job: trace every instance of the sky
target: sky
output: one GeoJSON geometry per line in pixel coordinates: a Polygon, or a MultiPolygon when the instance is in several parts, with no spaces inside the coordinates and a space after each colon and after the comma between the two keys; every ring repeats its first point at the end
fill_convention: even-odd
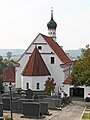
{"type": "Polygon", "coordinates": [[[51,7],[53,7],[53,15],[55,22],[56,20],[57,26],[56,33],[57,41],[61,47],[62,45],[64,50],[84,48],[88,44],[90,44],[90,0],[0,0],[0,49],[15,49],[19,48],[23,49],[27,49],[28,47],[35,38],[40,33],[47,35],[48,35],[48,31],[47,24],[50,20],[51,18],[51,7]]]}

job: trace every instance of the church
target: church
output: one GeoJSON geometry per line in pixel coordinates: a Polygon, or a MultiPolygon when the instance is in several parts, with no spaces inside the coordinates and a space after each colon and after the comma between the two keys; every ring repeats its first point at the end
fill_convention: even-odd
{"type": "MultiPolygon", "coordinates": [[[[55,92],[57,92],[61,89],[64,90],[64,86],[63,83],[67,80],[69,75],[71,71],[72,62],[68,56],[64,51],[62,47],[57,43],[56,38],[56,32],[57,24],[54,20],[53,15],[53,10],[51,10],[51,18],[49,22],[47,23],[48,31],[48,36],[44,35],[40,33],[39,33],[26,50],[22,55],[17,62],[15,77],[16,79],[16,88],[21,88],[24,90],[26,90],[28,88],[34,91],[44,91],[45,87],[45,83],[48,79],[48,77],[51,78],[53,78],[55,83],[56,83],[55,90],[55,92]]],[[[65,91],[68,95],[67,90],[65,91]]]]}
{"type": "Polygon", "coordinates": [[[24,90],[29,89],[30,89],[33,91],[44,91],[45,87],[45,83],[48,79],[49,78],[53,78],[55,83],[56,83],[55,90],[55,92],[64,92],[69,96],[83,97],[85,99],[90,93],[90,87],[88,86],[77,86],[77,88],[74,88],[74,86],[69,84],[70,80],[69,81],[69,76],[71,72],[71,69],[73,65],[73,63],[72,61],[64,51],[62,47],[57,43],[56,36],[56,32],[57,24],[54,20],[53,15],[53,10],[51,10],[51,18],[49,22],[47,23],[48,31],[48,36],[39,33],[29,46],[18,60],[17,63],[17,65],[15,67],[15,88],[20,88],[24,90]]]}

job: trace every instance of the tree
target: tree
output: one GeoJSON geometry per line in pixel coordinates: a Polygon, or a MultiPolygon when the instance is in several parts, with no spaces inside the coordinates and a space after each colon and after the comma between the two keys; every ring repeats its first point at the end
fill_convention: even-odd
{"type": "Polygon", "coordinates": [[[0,61],[4,60],[3,59],[2,55],[1,57],[0,55],[0,61]]]}
{"type": "Polygon", "coordinates": [[[0,75],[2,73],[3,69],[7,67],[7,65],[3,62],[3,58],[4,57],[0,56],[0,75]]]}
{"type": "Polygon", "coordinates": [[[7,53],[7,58],[10,59],[12,55],[12,52],[7,52],[6,55],[7,53]]]}
{"type": "Polygon", "coordinates": [[[13,60],[5,59],[4,58],[3,63],[7,65],[7,67],[13,66],[13,65],[17,63],[13,60]]]}
{"type": "Polygon", "coordinates": [[[77,86],[82,85],[80,86],[85,85],[90,86],[90,49],[88,44],[85,49],[82,50],[81,58],[80,56],[78,59],[77,61],[76,59],[75,65],[73,67],[72,72],[70,77],[71,79],[71,84],[75,86],[77,86]]]}
{"type": "Polygon", "coordinates": [[[54,79],[49,77],[48,78],[48,79],[45,83],[45,92],[50,95],[52,91],[53,93],[55,88],[56,83],[54,83],[54,79]]]}
{"type": "Polygon", "coordinates": [[[0,75],[2,73],[4,69],[14,65],[17,63],[13,60],[11,60],[3,59],[1,56],[0,59],[0,75]]]}

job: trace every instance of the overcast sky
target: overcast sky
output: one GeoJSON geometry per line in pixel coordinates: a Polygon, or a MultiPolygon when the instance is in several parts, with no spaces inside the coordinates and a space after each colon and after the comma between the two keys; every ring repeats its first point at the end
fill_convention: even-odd
{"type": "Polygon", "coordinates": [[[47,23],[48,23],[51,17],[51,7],[53,7],[54,17],[54,19],[57,23],[57,33],[56,31],[57,37],[57,41],[61,47],[62,45],[65,50],[68,49],[73,49],[86,48],[84,47],[88,44],[90,44],[90,0],[0,0],[0,49],[4,49],[11,48],[15,49],[20,48],[27,49],[27,48],[35,38],[38,34],[38,33],[42,33],[43,34],[48,35],[47,23]]]}

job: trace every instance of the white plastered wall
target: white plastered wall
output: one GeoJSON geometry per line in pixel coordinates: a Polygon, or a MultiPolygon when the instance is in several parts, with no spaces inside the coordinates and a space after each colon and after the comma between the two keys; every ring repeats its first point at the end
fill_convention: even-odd
{"type": "Polygon", "coordinates": [[[85,87],[84,94],[84,98],[88,97],[88,95],[90,92],[90,86],[85,86],[87,87],[83,86],[85,87]]]}
{"type": "Polygon", "coordinates": [[[48,78],[49,77],[51,76],[39,76],[41,77],[37,76],[30,76],[32,77],[28,76],[22,76],[22,82],[23,80],[22,89],[26,90],[26,83],[29,83],[29,89],[33,90],[34,91],[43,91],[45,87],[44,85],[46,81],[48,78]],[[37,84],[38,82],[40,86],[38,87],[41,89],[37,89],[37,84]]]}
{"type": "Polygon", "coordinates": [[[25,52],[29,54],[24,54],[20,60],[19,63],[20,63],[20,67],[17,67],[16,70],[16,87],[18,88],[22,86],[21,74],[23,69],[25,66],[29,58],[30,55],[31,57],[31,54],[33,51],[36,45],[38,49],[38,46],[42,46],[42,50],[39,50],[39,52],[40,52],[43,59],[47,67],[51,74],[51,77],[54,78],[55,82],[56,82],[56,86],[55,91],[59,90],[58,89],[58,86],[62,86],[63,81],[64,83],[65,77],[65,73],[63,72],[63,68],[60,67],[60,64],[63,64],[61,60],[60,60],[56,54],[44,39],[39,33],[39,35],[33,43],[28,49],[28,50],[25,52]],[[55,63],[53,64],[51,64],[51,60],[50,62],[51,57],[55,57],[55,63]]]}

